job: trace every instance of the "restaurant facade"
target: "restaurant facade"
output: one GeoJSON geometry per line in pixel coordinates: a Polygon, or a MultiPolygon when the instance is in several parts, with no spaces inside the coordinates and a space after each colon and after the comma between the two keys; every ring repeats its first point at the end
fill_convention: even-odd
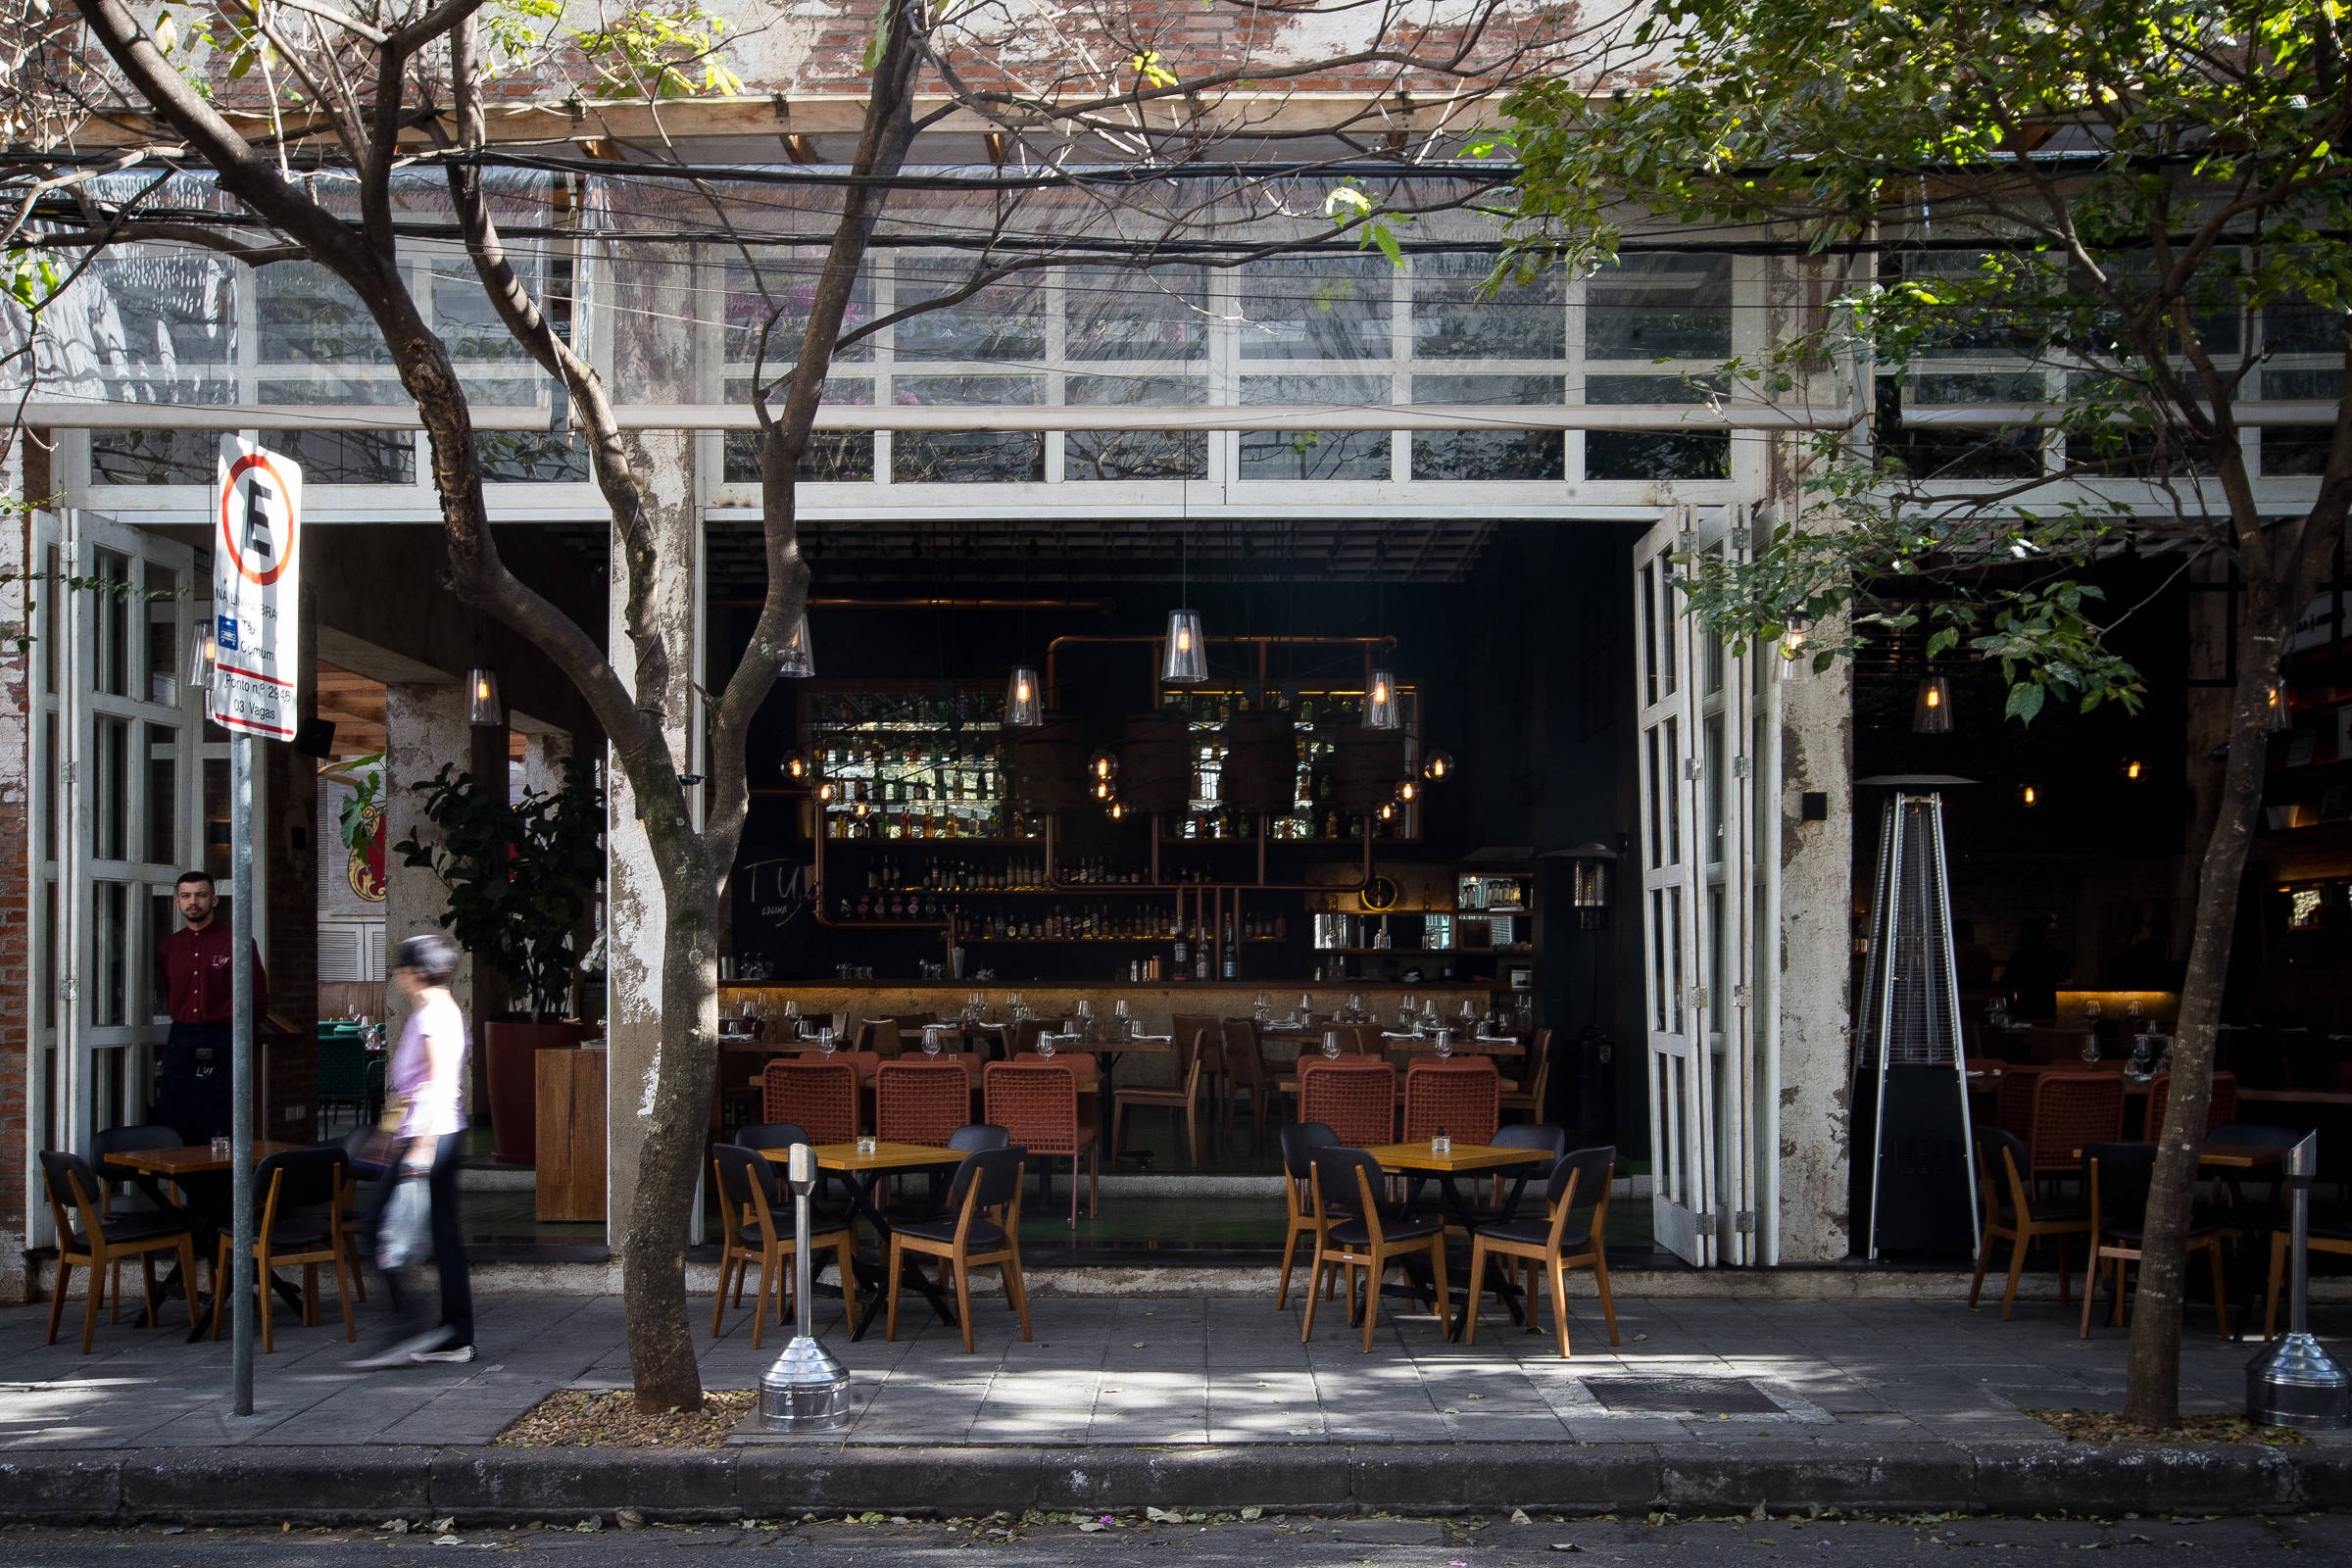
{"type": "MultiPolygon", "coordinates": [[[[2214,725],[2230,585],[2191,576],[2151,600],[2149,712],[2013,732],[1989,684],[1958,676],[1959,727],[1922,735],[1909,720],[1925,656],[1895,642],[1827,668],[1716,637],[1678,611],[1670,555],[1746,552],[1795,505],[1808,414],[1852,405],[1850,367],[1824,366],[1780,412],[1699,399],[1705,376],[1794,330],[1819,290],[1809,264],[1691,240],[1632,242],[1614,267],[1480,292],[1501,235],[1461,214],[1421,225],[1401,261],[1332,243],[1240,266],[1057,264],[876,332],[837,364],[826,401],[852,413],[820,440],[799,486],[810,666],[769,697],[750,740],[754,800],[726,908],[715,1135],[762,1117],[757,1076],[795,1019],[926,1021],[1252,1019],[1282,1071],[1288,1018],[1428,1022],[1518,1046],[1518,1081],[1578,1143],[1612,1143],[1660,1262],[1704,1268],[1838,1264],[1853,1254],[1850,1007],[1886,777],[1943,776],[1969,999],[1980,1005],[2030,925],[2059,920],[2059,1021],[2129,991],[2159,1011],[2178,984],[2173,925],[2214,725]]],[[[0,1271],[49,1243],[35,1153],[144,1116],[161,1037],[150,969],[181,869],[226,872],[225,747],[191,674],[206,609],[219,404],[270,412],[249,430],[305,466],[304,710],[334,727],[262,749],[255,913],[280,1025],[261,1044],[264,1128],[309,1139],[347,1096],[316,1026],[397,1009],[381,986],[386,946],[440,925],[449,890],[387,847],[439,830],[414,787],[452,767],[542,792],[605,746],[580,701],[532,648],[446,594],[437,509],[416,434],[368,414],[400,398],[364,314],[322,271],[155,249],[103,258],[48,325],[40,443],[19,449],[23,567],[136,584],[146,597],[13,587],[32,641],[0,669],[0,918],[12,977],[0,1005],[0,1117],[20,1151],[0,1210],[0,1271]]],[[[518,177],[500,200],[544,220],[527,264],[618,390],[665,549],[659,610],[688,694],[671,714],[683,772],[708,774],[698,694],[725,683],[762,593],[758,474],[742,404],[763,314],[814,266],[806,246],[678,242],[677,199],[621,174],[518,177]]],[[[627,1203],[659,1011],[662,900],[626,783],[605,768],[608,859],[561,1099],[481,1028],[508,1004],[489,975],[461,987],[485,1037],[476,1106],[509,1162],[537,1169],[541,1219],[613,1232],[627,1203]]],[[[480,406],[512,415],[482,437],[500,547],[517,572],[625,658],[608,514],[537,370],[503,339],[460,254],[421,240],[405,265],[480,406]]],[[[2311,633],[2312,681],[2282,752],[2242,1015],[2346,1028],[2340,922],[2351,878],[2339,620],[2311,633]]],[[[1247,1107],[1195,1167],[1171,1118],[1146,1123],[1102,1206],[1167,1188],[1192,1204],[1262,1208],[1271,1145],[1247,1107]]],[[[915,196],[894,207],[855,308],[869,319],[943,291],[964,208],[915,196]]],[[[810,168],[838,158],[855,103],[781,90],[810,168]]],[[[917,151],[925,168],[990,168],[979,129],[951,120],[917,151]]],[[[1157,1241],[1102,1231],[1091,1256],[1128,1263],[1157,1241]]],[[[1169,1060],[1138,1054],[1117,1081],[1158,1084],[1169,1060]]],[[[2283,470],[2263,479],[2286,506],[2312,482],[2283,470]]]]}

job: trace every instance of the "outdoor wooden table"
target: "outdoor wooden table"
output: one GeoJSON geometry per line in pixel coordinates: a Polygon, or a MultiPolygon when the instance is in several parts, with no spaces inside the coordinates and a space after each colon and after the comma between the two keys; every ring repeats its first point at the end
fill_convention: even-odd
{"type": "MultiPolygon", "coordinates": [[[[120,1152],[106,1157],[108,1161],[167,1180],[176,1180],[182,1176],[225,1172],[231,1170],[233,1159],[230,1154],[216,1154],[209,1145],[120,1152]]],[[[257,1141],[252,1146],[253,1158],[257,1161],[272,1153],[302,1146],[284,1142],[257,1141]]]]}
{"type": "MultiPolygon", "coordinates": [[[[2199,1151],[2199,1164],[2229,1169],[2251,1169],[2282,1163],[2286,1150],[2261,1146],[2226,1145],[2206,1144],[2199,1151]]],[[[2071,1152],[2078,1160],[2083,1157],[2083,1148],[2078,1147],[2071,1152]]]]}
{"type": "MultiPolygon", "coordinates": [[[[870,1297],[856,1312],[851,1341],[860,1341],[886,1303],[888,1249],[892,1226],[873,1194],[883,1177],[900,1172],[930,1169],[959,1164],[964,1156],[958,1152],[939,1147],[881,1142],[870,1152],[860,1152],[856,1143],[811,1146],[818,1167],[852,1178],[847,1184],[856,1211],[867,1220],[880,1242],[881,1256],[875,1264],[858,1257],[857,1269],[872,1289],[870,1297]]],[[[950,1303],[919,1266],[907,1270],[919,1292],[925,1296],[943,1323],[954,1326],[957,1320],[950,1303]]],[[[788,1164],[790,1148],[762,1150],[766,1157],[778,1164],[788,1164]]],[[[844,1284],[845,1295],[850,1293],[849,1281],[844,1284]]]]}
{"type": "MultiPolygon", "coordinates": [[[[1444,1206],[1467,1234],[1475,1224],[1469,1206],[1456,1185],[1457,1176],[1498,1173],[1550,1159],[1545,1151],[1455,1143],[1446,1153],[1437,1153],[1428,1141],[1374,1146],[1365,1150],[1385,1170],[1411,1176],[1416,1189],[1421,1178],[1437,1177],[1444,1206]]],[[[1508,1278],[1508,1270],[1494,1270],[1494,1288],[1517,1323],[1523,1321],[1517,1288],[1508,1278]]],[[[1473,1280],[1464,1287],[1464,1313],[1475,1297],[1473,1280]]],[[[1466,1328],[1466,1321],[1458,1317],[1451,1337],[1458,1340],[1466,1328]]]]}
{"type": "MultiPolygon", "coordinates": [[[[107,1156],[106,1162],[138,1172],[142,1191],[163,1209],[185,1217],[197,1234],[203,1255],[217,1254],[218,1238],[227,1226],[195,1206],[171,1200],[162,1192],[158,1181],[178,1182],[187,1177],[229,1174],[233,1166],[233,1155],[214,1153],[210,1144],[120,1152],[107,1156]]],[[[303,1295],[289,1282],[278,1278],[272,1270],[270,1284],[277,1294],[299,1311],[303,1309],[303,1295]]],[[[255,1163],[274,1152],[299,1147],[290,1143],[261,1140],[252,1145],[255,1163]]],[[[204,1296],[187,1343],[200,1340],[209,1327],[209,1298],[204,1296]]],[[[164,1298],[168,1298],[178,1274],[176,1263],[162,1289],[164,1298]]],[[[139,1325],[146,1326],[143,1313],[139,1325]]]]}
{"type": "MultiPolygon", "coordinates": [[[[1502,1056],[1525,1055],[1526,1046],[1518,1040],[1480,1036],[1454,1039],[1451,1043],[1452,1053],[1457,1055],[1481,1054],[1502,1056]]],[[[1412,1054],[1435,1054],[1436,1041],[1430,1037],[1384,1034],[1384,1052],[1412,1054]]]]}

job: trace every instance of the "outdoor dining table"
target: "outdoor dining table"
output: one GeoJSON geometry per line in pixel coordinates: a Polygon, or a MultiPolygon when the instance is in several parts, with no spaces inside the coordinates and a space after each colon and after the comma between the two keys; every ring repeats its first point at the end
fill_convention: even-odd
{"type": "MultiPolygon", "coordinates": [[[[209,1205],[175,1201],[163,1191],[163,1182],[180,1183],[187,1194],[186,1178],[228,1175],[233,1169],[233,1156],[215,1152],[209,1144],[154,1149],[122,1151],[106,1156],[106,1163],[128,1168],[142,1191],[159,1209],[185,1218],[195,1235],[199,1255],[217,1257],[220,1234],[233,1224],[225,1184],[220,1184],[222,1203],[219,1212],[209,1211],[209,1205]]],[[[280,1298],[300,1311],[304,1300],[298,1289],[272,1272],[270,1284],[280,1298]]],[[[282,1142],[262,1140],[254,1143],[251,1150],[256,1163],[271,1153],[303,1146],[282,1142]]],[[[209,1296],[202,1298],[187,1343],[199,1341],[209,1328],[209,1296]]],[[[169,1298],[179,1279],[176,1263],[161,1288],[161,1298],[169,1298]]],[[[143,1309],[138,1326],[148,1326],[143,1309]]]]}
{"type": "MultiPolygon", "coordinates": [[[[1365,1150],[1387,1172],[1407,1176],[1416,1192],[1421,1182],[1433,1176],[1438,1180],[1443,1205],[1450,1218],[1470,1232],[1475,1222],[1470,1206],[1457,1185],[1456,1178],[1518,1171],[1505,1212],[1515,1209],[1522,1189],[1537,1165],[1549,1162],[1546,1151],[1455,1143],[1446,1152],[1438,1152],[1428,1141],[1373,1146],[1365,1150]]],[[[1519,1294],[1506,1269],[1494,1270],[1494,1287],[1516,1322],[1523,1322],[1519,1294]]],[[[1477,1280],[1464,1285],[1464,1313],[1457,1316],[1449,1338],[1459,1341],[1465,1331],[1468,1304],[1477,1299],[1477,1280]]]]}
{"type": "MultiPolygon", "coordinates": [[[[857,1143],[810,1146],[818,1167],[852,1178],[845,1182],[855,1209],[872,1228],[880,1244],[880,1257],[871,1265],[859,1254],[856,1266],[862,1282],[872,1288],[869,1298],[857,1309],[851,1340],[860,1341],[887,1303],[887,1265],[892,1224],[873,1195],[882,1178],[897,1173],[958,1165],[965,1156],[956,1151],[931,1146],[879,1142],[869,1151],[860,1151],[857,1143]]],[[[952,1305],[918,1265],[905,1271],[944,1323],[953,1327],[957,1321],[952,1305]]],[[[772,1161],[781,1165],[789,1160],[790,1148],[786,1147],[760,1151],[772,1161]]],[[[854,1282],[844,1282],[845,1304],[854,1305],[854,1282]]]]}

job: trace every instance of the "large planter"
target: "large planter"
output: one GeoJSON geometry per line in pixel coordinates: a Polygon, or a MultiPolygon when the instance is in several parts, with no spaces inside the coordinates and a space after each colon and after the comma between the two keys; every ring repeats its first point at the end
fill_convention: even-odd
{"type": "Polygon", "coordinates": [[[485,1024],[485,1058],[490,1113],[494,1136],[494,1158],[503,1163],[530,1165],[536,1164],[537,1135],[536,1054],[541,1050],[574,1049],[584,1033],[579,1024],[497,1020],[485,1024]]]}

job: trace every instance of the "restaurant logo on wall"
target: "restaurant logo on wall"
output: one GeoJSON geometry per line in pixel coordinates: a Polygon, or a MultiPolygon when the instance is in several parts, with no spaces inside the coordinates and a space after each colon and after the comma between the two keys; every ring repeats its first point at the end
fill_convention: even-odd
{"type": "Polygon", "coordinates": [[[386,898],[385,844],[385,822],[381,806],[371,805],[363,809],[362,826],[366,836],[361,845],[350,849],[347,863],[347,876],[352,892],[367,902],[382,903],[386,898]]]}

